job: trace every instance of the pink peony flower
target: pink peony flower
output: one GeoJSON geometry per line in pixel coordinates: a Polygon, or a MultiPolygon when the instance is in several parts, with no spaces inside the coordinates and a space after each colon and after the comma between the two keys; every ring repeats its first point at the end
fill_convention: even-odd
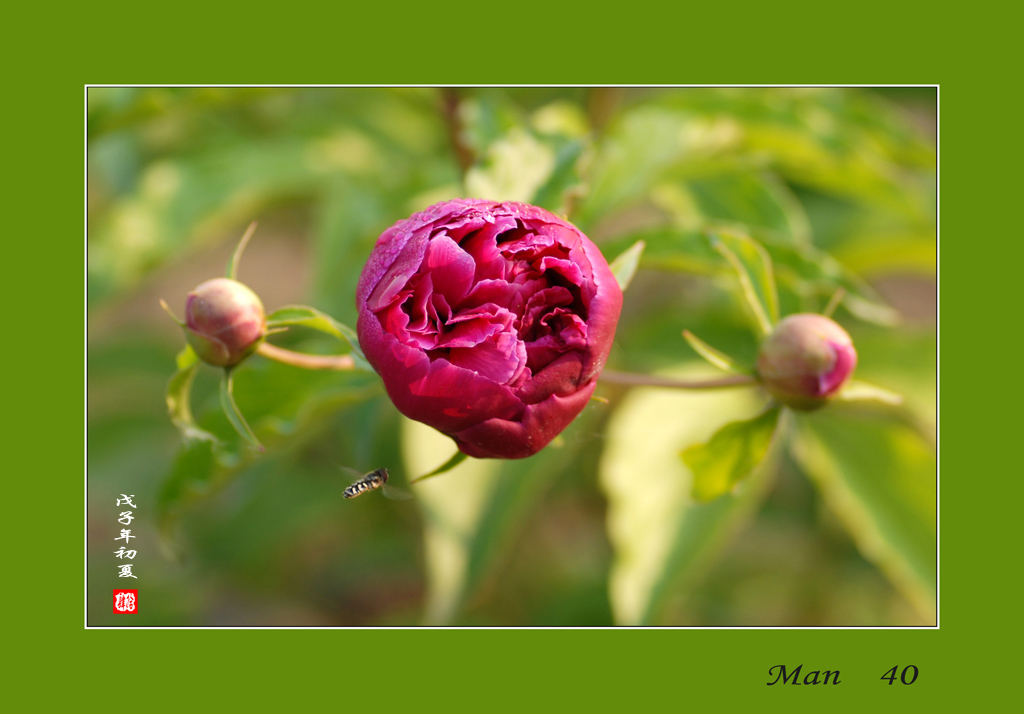
{"type": "Polygon", "coordinates": [[[461,451],[476,458],[523,458],[539,452],[583,410],[593,391],[612,344],[623,295],[600,250],[574,226],[541,208],[519,203],[461,199],[439,203],[392,226],[380,236],[362,273],[357,292],[359,342],[369,361],[381,376],[392,401],[401,412],[452,437],[461,451]]]}
{"type": "Polygon", "coordinates": [[[766,389],[780,402],[796,409],[809,410],[821,407],[847,383],[856,365],[857,355],[849,335],[834,321],[822,315],[804,313],[791,315],[783,319],[761,345],[757,366],[758,375],[766,389]]]}

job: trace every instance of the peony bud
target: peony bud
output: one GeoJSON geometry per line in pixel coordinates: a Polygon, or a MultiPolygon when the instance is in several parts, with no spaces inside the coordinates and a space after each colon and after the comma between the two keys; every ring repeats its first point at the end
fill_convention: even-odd
{"type": "Polygon", "coordinates": [[[543,209],[520,203],[462,199],[437,204],[394,225],[380,236],[361,275],[357,293],[359,342],[368,360],[381,376],[391,399],[402,413],[451,436],[461,451],[476,458],[523,458],[540,451],[585,408],[610,350],[622,302],[622,293],[601,252],[576,227],[543,209]]]}
{"type": "Polygon", "coordinates": [[[244,284],[228,278],[215,278],[200,285],[188,295],[185,310],[185,328],[187,340],[201,360],[216,366],[235,366],[255,351],[265,331],[264,308],[258,296],[244,284]]]}
{"type": "Polygon", "coordinates": [[[850,335],[831,319],[817,314],[796,314],[784,318],[761,344],[757,367],[759,378],[766,389],[781,403],[799,410],[811,410],[821,407],[846,384],[858,360],[850,335]]]}

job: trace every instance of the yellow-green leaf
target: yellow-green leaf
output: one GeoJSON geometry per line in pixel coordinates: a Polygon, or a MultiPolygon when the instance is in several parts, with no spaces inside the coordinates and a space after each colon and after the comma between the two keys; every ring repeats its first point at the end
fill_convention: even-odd
{"type": "Polygon", "coordinates": [[[638,267],[641,256],[645,247],[644,241],[639,240],[613,260],[609,266],[618,283],[621,290],[625,292],[633,278],[638,267]]]}
{"type": "Polygon", "coordinates": [[[845,524],[863,555],[881,568],[925,616],[935,617],[937,565],[937,520],[936,459],[934,450],[918,432],[895,415],[886,415],[878,412],[860,413],[851,408],[833,405],[820,412],[799,417],[797,433],[791,444],[794,458],[820,490],[826,502],[845,524]]]}
{"type": "MultiPolygon", "coordinates": [[[[691,497],[693,474],[677,454],[688,445],[707,440],[720,425],[755,412],[760,402],[754,390],[697,392],[637,387],[624,398],[608,423],[599,479],[608,501],[608,535],[615,553],[609,582],[610,598],[615,622],[623,626],[658,623],[662,606],[671,593],[692,591],[699,585],[702,568],[755,511],[769,485],[774,469],[767,468],[741,486],[737,494],[729,494],[711,503],[698,503],[691,497]]],[[[675,378],[693,378],[702,374],[691,369],[677,369],[663,374],[675,378]]]]}
{"type": "Polygon", "coordinates": [[[781,408],[776,406],[768,409],[753,419],[729,423],[716,432],[708,442],[691,446],[682,452],[682,458],[693,473],[693,497],[699,501],[709,501],[728,493],[743,479],[750,475],[765,459],[775,433],[781,408]]]}

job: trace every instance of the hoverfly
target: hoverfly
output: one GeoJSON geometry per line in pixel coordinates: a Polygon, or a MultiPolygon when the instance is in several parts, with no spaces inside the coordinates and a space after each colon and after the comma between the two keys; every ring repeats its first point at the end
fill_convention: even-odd
{"type": "Polygon", "coordinates": [[[373,490],[380,488],[386,497],[398,500],[405,500],[412,497],[411,493],[394,487],[386,486],[389,476],[387,468],[379,468],[364,475],[345,489],[342,495],[347,499],[351,499],[373,490]]]}

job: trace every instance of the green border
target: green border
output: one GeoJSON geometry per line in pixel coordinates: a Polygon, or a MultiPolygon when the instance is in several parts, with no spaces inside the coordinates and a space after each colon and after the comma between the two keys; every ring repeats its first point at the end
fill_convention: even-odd
{"type": "Polygon", "coordinates": [[[350,5],[323,12],[291,5],[215,18],[212,6],[162,8],[146,20],[139,5],[86,9],[90,17],[12,18],[23,47],[8,47],[8,68],[16,68],[4,112],[17,196],[7,207],[14,224],[6,242],[11,303],[34,316],[7,327],[8,347],[17,345],[7,407],[17,421],[9,466],[8,605],[15,632],[7,647],[22,662],[7,677],[38,702],[89,702],[117,708],[157,700],[159,709],[300,705],[315,698],[327,705],[495,710],[731,706],[736,703],[845,711],[890,700],[895,707],[991,699],[1008,687],[1013,647],[998,651],[1018,607],[1000,551],[1020,537],[1008,525],[1013,492],[991,496],[994,484],[1017,479],[1010,469],[974,455],[996,447],[1001,425],[985,425],[986,407],[956,379],[969,368],[960,335],[1007,335],[974,313],[985,300],[1010,305],[991,271],[1015,262],[976,250],[979,239],[1010,234],[985,231],[976,217],[996,215],[1016,177],[1000,186],[992,173],[1019,130],[999,103],[1014,91],[995,85],[992,70],[1009,65],[1007,27],[975,31],[970,17],[953,35],[919,12],[901,13],[889,2],[876,11],[862,4],[845,10],[850,16],[825,18],[823,5],[801,14],[769,5],[750,13],[729,6],[715,19],[689,7],[672,15],[630,6],[630,16],[593,25],[578,13],[516,4],[485,18],[480,6],[460,12],[425,8],[408,15],[395,7],[379,20],[350,5]],[[84,295],[82,157],[83,85],[87,82],[296,82],[744,82],[941,82],[943,230],[945,367],[942,505],[941,630],[697,631],[83,631],[83,373],[80,360],[84,295]],[[765,687],[768,666],[780,663],[841,669],[842,687],[765,687]],[[894,663],[920,666],[921,677],[913,687],[887,686],[877,678],[894,663]]]}

